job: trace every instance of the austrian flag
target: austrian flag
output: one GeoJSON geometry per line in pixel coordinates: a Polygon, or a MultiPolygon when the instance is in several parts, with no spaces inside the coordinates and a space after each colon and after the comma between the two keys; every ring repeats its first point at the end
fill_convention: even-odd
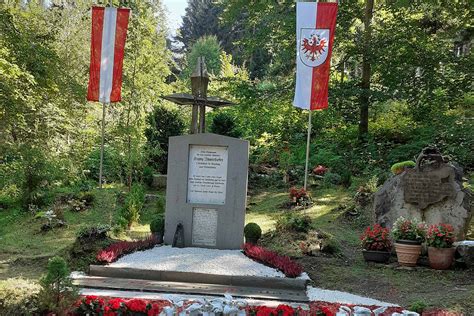
{"type": "Polygon", "coordinates": [[[92,7],[92,14],[91,56],[90,61],[90,73],[87,99],[90,101],[99,101],[104,103],[117,102],[121,100],[122,75],[124,52],[130,9],[125,8],[99,7],[92,7]]]}
{"type": "Polygon", "coordinates": [[[313,110],[324,109],[328,107],[328,87],[330,67],[330,62],[332,51],[338,6],[336,3],[297,2],[297,65],[296,88],[293,105],[305,109],[313,110]]]}

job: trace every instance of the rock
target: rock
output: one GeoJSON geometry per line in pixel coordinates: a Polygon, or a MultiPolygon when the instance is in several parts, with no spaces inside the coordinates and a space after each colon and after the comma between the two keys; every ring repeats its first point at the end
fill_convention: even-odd
{"type": "Polygon", "coordinates": [[[153,177],[152,187],[160,189],[162,189],[166,188],[167,179],[167,175],[154,174],[153,177]]]}
{"type": "Polygon", "coordinates": [[[431,151],[427,157],[423,157],[423,152],[417,160],[417,166],[387,180],[374,196],[374,210],[376,222],[383,226],[391,228],[396,219],[401,216],[408,218],[415,218],[428,224],[448,223],[454,227],[457,239],[462,241],[465,237],[472,217],[472,197],[469,191],[463,188],[462,177],[462,168],[453,163],[447,163],[431,151]]]}
{"type": "Polygon", "coordinates": [[[463,240],[465,241],[460,241],[453,244],[456,248],[456,258],[460,258],[457,260],[460,261],[464,263],[468,268],[470,268],[474,267],[474,241],[470,240],[463,240]]]}

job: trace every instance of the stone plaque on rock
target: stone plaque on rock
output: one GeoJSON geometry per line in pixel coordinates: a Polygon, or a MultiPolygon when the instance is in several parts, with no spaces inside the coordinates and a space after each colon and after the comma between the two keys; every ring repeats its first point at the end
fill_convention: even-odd
{"type": "Polygon", "coordinates": [[[183,224],[185,247],[202,247],[224,249],[239,249],[243,241],[243,233],[246,206],[249,145],[247,141],[230,137],[207,133],[181,136],[169,137],[168,169],[166,197],[165,230],[164,240],[165,244],[171,244],[178,222],[183,224]]]}
{"type": "Polygon", "coordinates": [[[404,198],[405,202],[418,206],[420,209],[424,209],[428,206],[439,202],[447,198],[451,198],[455,196],[456,192],[454,188],[454,170],[451,168],[439,168],[439,169],[428,171],[420,171],[416,169],[411,169],[406,171],[402,178],[402,182],[404,193],[404,198]]]}

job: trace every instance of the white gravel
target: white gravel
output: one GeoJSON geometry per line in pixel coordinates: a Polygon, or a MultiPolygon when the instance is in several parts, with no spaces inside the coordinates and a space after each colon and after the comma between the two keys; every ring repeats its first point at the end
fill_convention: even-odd
{"type": "Polygon", "coordinates": [[[236,275],[251,276],[274,277],[286,277],[283,273],[277,270],[258,263],[248,258],[239,250],[222,250],[198,248],[174,248],[170,246],[159,246],[145,251],[137,252],[124,256],[114,263],[109,265],[113,267],[122,267],[153,270],[204,273],[222,275],[236,275]]]}
{"type": "Polygon", "coordinates": [[[373,305],[382,307],[383,306],[398,306],[398,305],[377,300],[365,297],[352,294],[345,292],[321,289],[308,286],[307,289],[307,295],[310,301],[321,301],[333,303],[348,304],[361,305],[365,305],[369,306],[373,305]]]}

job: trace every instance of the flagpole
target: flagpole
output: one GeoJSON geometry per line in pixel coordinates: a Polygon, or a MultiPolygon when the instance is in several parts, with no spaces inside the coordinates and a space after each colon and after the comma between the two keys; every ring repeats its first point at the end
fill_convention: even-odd
{"type": "Polygon", "coordinates": [[[102,185],[103,167],[104,147],[104,136],[105,124],[106,104],[104,101],[102,104],[102,111],[101,138],[101,142],[100,161],[99,180],[99,188],[102,189],[102,185]]]}
{"type": "Polygon", "coordinates": [[[313,110],[309,109],[308,129],[307,139],[306,154],[305,169],[304,184],[304,188],[305,192],[307,190],[308,170],[309,161],[310,141],[311,137],[312,119],[312,111],[313,110]]]}

